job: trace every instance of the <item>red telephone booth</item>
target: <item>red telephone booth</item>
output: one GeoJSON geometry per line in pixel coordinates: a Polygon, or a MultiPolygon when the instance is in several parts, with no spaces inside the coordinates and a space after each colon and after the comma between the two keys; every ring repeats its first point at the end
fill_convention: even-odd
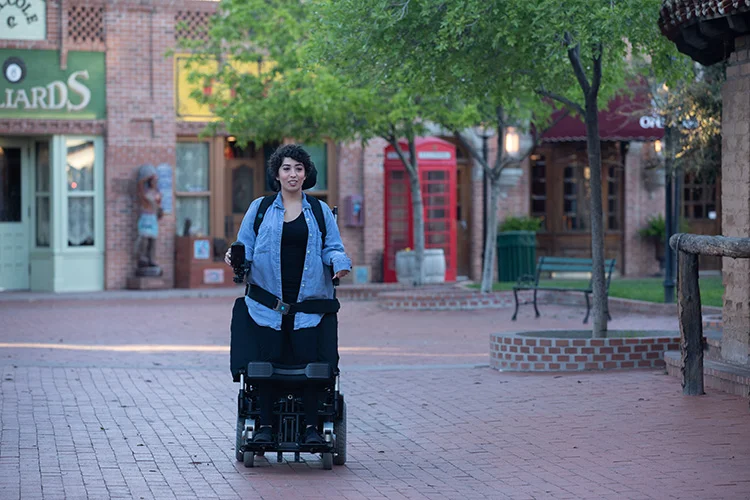
{"type": "MultiPolygon", "coordinates": [[[[435,137],[425,137],[416,139],[416,152],[424,209],[425,233],[425,248],[443,248],[446,260],[445,281],[455,281],[457,272],[456,239],[456,173],[457,167],[455,145],[435,137]]],[[[395,258],[396,252],[408,247],[414,248],[412,205],[409,177],[403,164],[392,146],[388,146],[385,150],[385,227],[384,282],[397,282],[395,258]]],[[[408,155],[408,146],[405,141],[399,144],[403,152],[408,155]]]]}

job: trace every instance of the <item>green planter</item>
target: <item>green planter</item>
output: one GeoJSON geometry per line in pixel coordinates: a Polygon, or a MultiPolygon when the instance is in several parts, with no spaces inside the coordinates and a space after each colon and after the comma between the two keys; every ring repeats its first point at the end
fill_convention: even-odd
{"type": "Polygon", "coordinates": [[[532,231],[505,231],[497,234],[498,280],[502,282],[506,281],[516,281],[518,277],[524,274],[534,274],[536,266],[536,232],[532,231]]]}

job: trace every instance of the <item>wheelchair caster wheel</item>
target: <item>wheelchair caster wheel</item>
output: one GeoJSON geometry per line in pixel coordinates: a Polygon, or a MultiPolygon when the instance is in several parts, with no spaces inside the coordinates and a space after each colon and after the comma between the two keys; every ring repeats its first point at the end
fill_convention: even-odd
{"type": "Polygon", "coordinates": [[[322,456],[323,469],[326,470],[331,470],[333,465],[333,457],[332,453],[323,453],[322,456]]]}
{"type": "Polygon", "coordinates": [[[254,452],[250,451],[245,451],[243,454],[243,463],[246,468],[250,468],[254,467],[254,452]]]}
{"type": "Polygon", "coordinates": [[[282,463],[283,461],[283,452],[277,452],[277,463],[282,463]]]}
{"type": "Polygon", "coordinates": [[[296,462],[300,462],[300,452],[295,452],[294,455],[294,461],[296,462]]]}

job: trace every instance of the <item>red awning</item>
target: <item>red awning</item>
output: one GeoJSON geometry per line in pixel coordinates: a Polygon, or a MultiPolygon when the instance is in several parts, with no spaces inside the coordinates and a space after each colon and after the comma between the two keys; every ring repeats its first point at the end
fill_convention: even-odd
{"type": "MultiPolygon", "coordinates": [[[[660,120],[652,114],[649,95],[642,92],[631,96],[619,96],[610,101],[608,109],[599,112],[599,127],[601,140],[616,141],[650,141],[663,139],[664,131],[660,120]]],[[[586,141],[586,135],[584,123],[578,116],[565,116],[542,136],[542,142],[581,141],[586,141]]],[[[551,118],[553,122],[566,111],[556,111],[551,118]]]]}

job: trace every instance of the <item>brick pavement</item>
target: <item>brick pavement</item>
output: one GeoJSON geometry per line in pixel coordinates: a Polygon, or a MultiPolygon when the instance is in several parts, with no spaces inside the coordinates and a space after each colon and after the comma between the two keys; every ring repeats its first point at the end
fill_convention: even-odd
{"type": "MultiPolygon", "coordinates": [[[[306,455],[303,463],[258,460],[258,468],[246,469],[233,458],[236,386],[228,375],[227,333],[231,298],[109,301],[0,302],[0,499],[109,498],[389,498],[750,498],[750,423],[747,400],[714,391],[701,398],[683,398],[678,381],[657,371],[562,374],[506,374],[488,369],[488,334],[520,328],[581,328],[578,308],[546,306],[539,321],[521,313],[519,323],[509,322],[510,311],[386,312],[369,302],[346,302],[341,317],[342,384],[349,410],[348,465],[324,472],[317,457],[306,455]],[[144,317],[150,321],[148,328],[138,323],[144,317]]],[[[677,329],[676,318],[617,316],[610,328],[677,329]]]]}

